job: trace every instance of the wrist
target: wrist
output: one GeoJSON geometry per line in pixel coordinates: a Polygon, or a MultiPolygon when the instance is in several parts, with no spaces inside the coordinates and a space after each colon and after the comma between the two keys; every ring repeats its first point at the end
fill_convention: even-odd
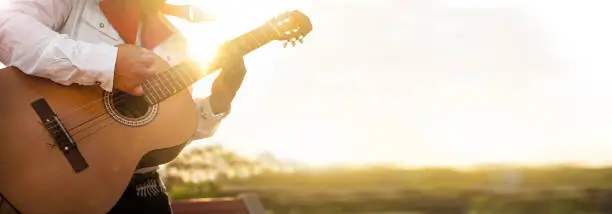
{"type": "Polygon", "coordinates": [[[200,113],[200,117],[207,118],[222,119],[228,115],[231,110],[231,106],[228,105],[223,108],[220,108],[219,102],[215,102],[213,96],[208,96],[210,97],[197,99],[195,101],[200,113]]]}

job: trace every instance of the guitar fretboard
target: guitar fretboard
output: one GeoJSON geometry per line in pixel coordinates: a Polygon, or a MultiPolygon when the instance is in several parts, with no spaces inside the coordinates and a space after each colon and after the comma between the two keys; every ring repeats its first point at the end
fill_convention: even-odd
{"type": "Polygon", "coordinates": [[[203,71],[198,67],[196,63],[190,62],[184,62],[171,68],[166,71],[158,73],[146,80],[142,86],[145,93],[144,98],[151,105],[156,104],[166,99],[187,88],[208,74],[213,72],[221,68],[234,57],[241,57],[266,44],[274,40],[278,33],[272,24],[267,23],[226,43],[224,48],[220,48],[225,52],[219,52],[218,55],[211,65],[203,71]]]}

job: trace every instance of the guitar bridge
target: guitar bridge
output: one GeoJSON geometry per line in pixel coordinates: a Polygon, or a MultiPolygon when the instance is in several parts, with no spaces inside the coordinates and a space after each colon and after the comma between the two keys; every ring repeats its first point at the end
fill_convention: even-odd
{"type": "Polygon", "coordinates": [[[88,168],[88,164],[78,149],[76,144],[64,126],[61,121],[48,104],[45,99],[40,99],[30,104],[38,115],[46,129],[53,138],[56,146],[62,152],[73,169],[77,173],[78,173],[88,168]]]}

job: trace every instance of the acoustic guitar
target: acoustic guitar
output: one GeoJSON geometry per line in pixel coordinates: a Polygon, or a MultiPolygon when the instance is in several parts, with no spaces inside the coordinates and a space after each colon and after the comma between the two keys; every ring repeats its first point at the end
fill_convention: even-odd
{"type": "Polygon", "coordinates": [[[0,192],[16,209],[25,214],[100,214],[108,212],[118,200],[127,186],[136,168],[143,164],[140,160],[147,159],[145,165],[159,165],[173,160],[195,132],[198,113],[188,87],[206,75],[221,68],[228,55],[245,55],[269,42],[277,40],[294,45],[313,30],[309,18],[299,11],[291,11],[279,15],[255,29],[227,42],[221,50],[231,50],[221,54],[209,68],[203,69],[188,61],[171,68],[160,56],[154,64],[159,72],[146,80],[143,85],[145,94],[141,96],[132,96],[120,91],[106,92],[95,86],[64,86],[45,79],[27,75],[12,66],[0,71],[0,168],[0,192]]]}

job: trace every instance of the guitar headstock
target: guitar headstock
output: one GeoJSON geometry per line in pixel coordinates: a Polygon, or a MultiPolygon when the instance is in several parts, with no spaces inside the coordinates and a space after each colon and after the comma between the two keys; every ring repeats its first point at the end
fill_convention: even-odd
{"type": "Polygon", "coordinates": [[[303,43],[304,37],[312,31],[312,25],[309,18],[304,14],[298,10],[294,10],[283,13],[275,17],[268,22],[277,33],[275,40],[283,41],[285,42],[284,46],[286,47],[290,42],[294,47],[297,42],[303,43]]]}

